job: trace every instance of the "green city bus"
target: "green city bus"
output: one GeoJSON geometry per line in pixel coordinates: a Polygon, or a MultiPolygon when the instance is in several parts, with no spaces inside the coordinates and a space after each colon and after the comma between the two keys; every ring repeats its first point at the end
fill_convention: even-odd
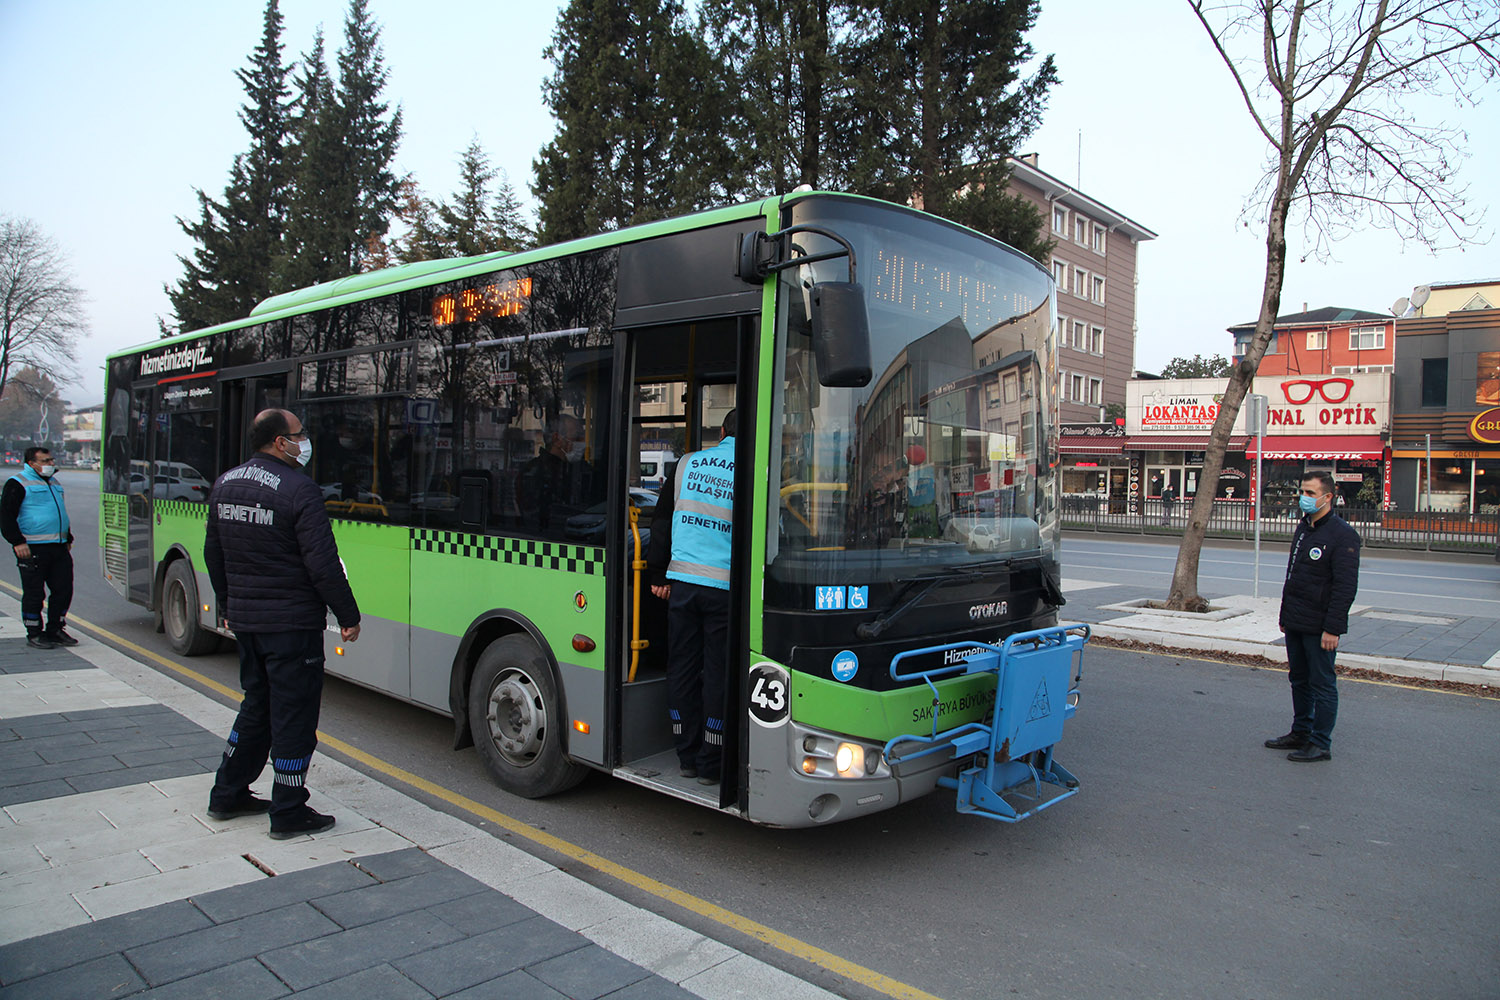
{"type": "MultiPolygon", "coordinates": [[[[1052,629],[1026,646],[1055,644],[1058,606],[1057,348],[1052,277],[1037,262],[990,238],[915,210],[849,195],[800,192],[522,252],[408,264],[270,297],[244,319],[140,346],[108,358],[100,536],[104,576],[121,595],[150,609],[177,652],[204,654],[225,641],[202,559],[208,481],[247,458],[248,422],[267,406],[296,410],[315,441],[308,473],[323,488],[342,559],[363,615],[361,642],[346,645],[327,632],[329,673],[453,718],[455,750],[473,745],[501,788],[531,798],[564,791],[593,769],[762,824],[797,827],[861,816],[928,793],[1008,754],[975,741],[1007,679],[973,667],[1015,634],[1052,629]],[[642,480],[642,452],[679,454],[715,443],[728,410],[738,411],[725,779],[713,788],[679,776],[666,713],[666,607],[650,591],[640,557],[656,495],[642,480]]],[[[1042,795],[1077,784],[1051,758],[1051,744],[1077,703],[1075,667],[1021,693],[1026,717],[1056,719],[1046,741],[1010,755],[1021,770],[1000,784],[1042,795]]]]}

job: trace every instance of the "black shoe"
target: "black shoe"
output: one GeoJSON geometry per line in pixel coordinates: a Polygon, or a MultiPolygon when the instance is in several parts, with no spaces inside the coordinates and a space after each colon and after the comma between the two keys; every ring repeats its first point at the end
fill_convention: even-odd
{"type": "Polygon", "coordinates": [[[69,647],[78,645],[78,640],[67,633],[65,628],[60,627],[56,630],[51,632],[44,633],[44,637],[54,643],[55,645],[69,647]]]}
{"type": "Polygon", "coordinates": [[[212,819],[223,821],[243,816],[264,814],[269,811],[271,803],[252,794],[247,793],[226,806],[216,806],[211,802],[206,814],[212,819]]]}
{"type": "Polygon", "coordinates": [[[679,771],[680,776],[684,778],[694,778],[698,777],[698,771],[696,767],[689,765],[681,765],[679,771]]]}
{"type": "Polygon", "coordinates": [[[310,808],[305,808],[290,818],[284,819],[273,819],[269,836],[273,839],[280,840],[290,839],[298,836],[326,831],[335,825],[335,817],[318,813],[310,808]]]}
{"type": "Polygon", "coordinates": [[[1275,738],[1264,741],[1264,747],[1279,750],[1300,749],[1309,742],[1308,734],[1299,734],[1294,732],[1275,738]]]}
{"type": "Polygon", "coordinates": [[[1299,749],[1287,755],[1287,760],[1295,762],[1311,762],[1326,761],[1331,759],[1331,750],[1309,742],[1299,749]]]}
{"type": "Polygon", "coordinates": [[[29,634],[27,638],[27,643],[29,647],[40,649],[56,649],[58,644],[50,639],[44,634],[39,633],[37,634],[29,634]]]}

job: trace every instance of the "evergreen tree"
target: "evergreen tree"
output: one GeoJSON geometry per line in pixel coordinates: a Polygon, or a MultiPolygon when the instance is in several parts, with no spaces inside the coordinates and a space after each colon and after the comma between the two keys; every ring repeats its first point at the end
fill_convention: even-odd
{"type": "Polygon", "coordinates": [[[574,237],[672,215],[724,199],[731,160],[723,119],[726,88],[703,40],[688,27],[681,0],[571,0],[560,14],[553,41],[545,53],[557,70],[543,86],[545,100],[557,120],[557,133],[535,159],[533,191],[540,201],[539,221],[547,241],[574,237]]]}
{"type": "Polygon", "coordinates": [[[395,176],[392,166],[401,133],[401,111],[392,111],[381,95],[388,78],[380,42],[380,28],[369,15],[367,0],[350,0],[342,47],[338,54],[339,78],[336,85],[328,74],[322,31],[315,36],[313,51],[304,56],[295,84],[299,95],[291,148],[296,183],[278,291],[324,282],[362,270],[377,250],[400,204],[402,180],[395,176]]]}
{"type": "Polygon", "coordinates": [[[1046,57],[1031,78],[1022,79],[1019,72],[1035,53],[1023,36],[1035,24],[1040,0],[859,0],[846,66],[852,92],[840,156],[857,191],[916,206],[984,231],[1045,259],[1041,215],[1002,191],[1008,176],[1004,160],[1039,127],[1049,88],[1059,80],[1052,57],[1046,57]]]}
{"type": "Polygon", "coordinates": [[[729,75],[726,91],[744,96],[723,117],[739,156],[731,182],[741,195],[783,193],[803,184],[823,188],[837,183],[836,168],[824,152],[832,110],[841,103],[840,43],[850,4],[831,0],[703,0],[700,8],[704,29],[711,41],[714,57],[729,75]]]}
{"type": "Polygon", "coordinates": [[[476,137],[460,156],[460,187],[449,202],[432,201],[423,197],[413,181],[404,188],[400,215],[406,231],[403,239],[397,241],[396,257],[400,262],[480,255],[500,251],[515,252],[533,245],[534,237],[524,221],[519,200],[505,175],[490,167],[488,156],[476,137]],[[499,185],[492,196],[491,185],[499,177],[499,185]]]}
{"type": "Polygon", "coordinates": [[[179,329],[194,329],[243,316],[271,291],[273,266],[280,253],[290,183],[285,158],[290,109],[288,78],[292,68],[282,62],[282,21],[277,0],[268,0],[263,17],[263,35],[246,68],[235,71],[249,99],[238,114],[251,138],[249,150],[235,158],[222,200],[214,200],[198,189],[199,215],[196,221],[176,220],[196,246],[189,257],[179,257],[185,273],[175,286],[166,288],[179,329]]]}

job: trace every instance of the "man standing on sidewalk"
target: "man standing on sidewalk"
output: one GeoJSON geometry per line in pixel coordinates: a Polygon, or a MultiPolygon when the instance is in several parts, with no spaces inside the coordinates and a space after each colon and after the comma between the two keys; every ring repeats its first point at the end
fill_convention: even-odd
{"type": "Polygon", "coordinates": [[[0,533],[13,547],[22,584],[22,616],[30,646],[42,649],[77,645],[77,641],[65,631],[65,621],[73,593],[73,563],[70,550],[73,541],[62,485],[56,481],[51,452],[43,447],[26,448],[22,470],[6,482],[0,493],[0,533]],[[45,630],[42,615],[45,590],[47,611],[45,630]]]}
{"type": "Polygon", "coordinates": [[[1348,631],[1348,614],[1358,588],[1360,535],[1332,510],[1335,486],[1331,474],[1311,471],[1302,479],[1299,505],[1303,515],[1293,536],[1278,625],[1285,634],[1294,717],[1291,729],[1286,735],[1265,741],[1267,748],[1292,750],[1287,759],[1296,762],[1313,762],[1331,760],[1331,735],[1336,720],[1338,700],[1334,662],[1340,636],[1348,631]]]}
{"type": "Polygon", "coordinates": [[[312,456],[312,444],[300,419],[286,410],[264,410],[253,421],[250,444],[256,453],[245,463],[221,475],[210,493],[204,558],[222,617],[236,634],[245,694],[210,795],[208,815],[216,820],[270,811],[270,837],[280,839],[330,829],[336,820],[307,807],[306,776],[314,749],[324,675],[323,633],[329,608],[334,611],[343,641],[354,642],[360,633],[359,611],[341,563],[319,486],[302,471],[312,456]],[[261,775],[269,756],[275,775],[270,803],[253,796],[249,785],[261,775]]]}
{"type": "Polygon", "coordinates": [[[655,509],[648,561],[654,595],[668,602],[668,643],[667,694],[670,723],[682,777],[696,777],[702,785],[720,784],[727,676],[733,514],[736,413],[731,409],[722,421],[722,438],[716,446],[685,455],[675,466],[655,509]]]}

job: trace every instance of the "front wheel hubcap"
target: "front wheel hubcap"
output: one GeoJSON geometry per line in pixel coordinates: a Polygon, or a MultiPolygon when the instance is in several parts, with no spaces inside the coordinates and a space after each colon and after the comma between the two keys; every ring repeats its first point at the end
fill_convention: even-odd
{"type": "Polygon", "coordinates": [[[503,757],[512,764],[524,766],[534,762],[544,743],[546,727],[546,706],[535,681],[523,671],[509,668],[501,674],[491,689],[486,713],[492,741],[503,757]]]}

